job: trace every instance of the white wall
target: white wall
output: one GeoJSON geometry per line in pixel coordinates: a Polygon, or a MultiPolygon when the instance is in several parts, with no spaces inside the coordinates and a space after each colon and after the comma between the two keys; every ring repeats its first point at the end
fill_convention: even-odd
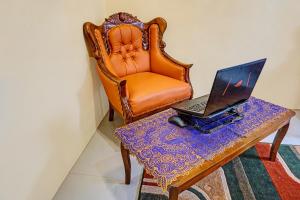
{"type": "Polygon", "coordinates": [[[167,45],[166,51],[175,58],[188,63],[193,63],[194,65],[191,71],[191,78],[195,93],[195,97],[209,93],[217,69],[250,61],[260,58],[268,57],[268,60],[254,92],[255,96],[259,97],[290,108],[300,108],[300,13],[300,1],[296,0],[275,1],[261,0],[253,0],[249,1],[241,0],[228,0],[224,1],[210,0],[187,0],[189,1],[175,0],[164,1],[156,0],[149,1],[143,0],[129,0],[125,1],[111,0],[106,3],[107,11],[107,15],[120,11],[126,11],[138,17],[145,22],[155,17],[160,16],[166,19],[168,23],[168,27],[164,39],[167,45]]]}
{"type": "Polygon", "coordinates": [[[82,26],[85,21],[101,22],[105,16],[105,0],[30,0],[24,1],[16,0],[0,1],[0,22],[1,26],[0,45],[0,156],[0,200],[21,200],[25,199],[32,200],[51,199],[74,163],[95,131],[100,121],[107,110],[107,104],[105,96],[94,70],[94,63],[90,63],[85,46],[82,31],[82,26]]]}
{"type": "Polygon", "coordinates": [[[191,74],[196,97],[209,92],[215,72],[219,68],[245,62],[264,57],[269,59],[256,88],[254,95],[291,108],[300,108],[300,4],[298,0],[275,1],[259,0],[248,1],[232,0],[225,1],[191,0],[187,1],[177,0],[162,1],[156,0],[151,1],[131,0],[126,1],[82,0],[73,1],[69,0],[11,0],[0,2],[1,27],[0,44],[0,173],[0,199],[18,200],[23,199],[51,199],[92,135],[107,109],[107,103],[103,89],[95,73],[94,64],[88,57],[82,34],[82,24],[86,21],[100,23],[108,15],[118,11],[127,11],[146,21],[158,16],[164,17],[169,24],[165,37],[168,52],[176,58],[189,63],[194,63],[191,74]]]}

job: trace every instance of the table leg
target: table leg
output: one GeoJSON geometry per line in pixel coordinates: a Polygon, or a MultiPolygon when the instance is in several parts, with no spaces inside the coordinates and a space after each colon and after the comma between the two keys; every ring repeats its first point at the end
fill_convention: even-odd
{"type": "Polygon", "coordinates": [[[169,192],[169,200],[178,200],[179,192],[179,190],[175,187],[170,187],[169,192]]]}
{"type": "Polygon", "coordinates": [[[278,150],[281,143],[283,139],[286,134],[289,127],[289,123],[287,123],[287,124],[283,126],[283,127],[278,130],[278,132],[277,132],[272,145],[270,153],[270,159],[271,161],[275,161],[278,150]]]}
{"type": "Polygon", "coordinates": [[[131,174],[131,166],[129,150],[124,148],[123,144],[121,142],[120,147],[122,156],[125,172],[125,184],[130,184],[131,174]]]}

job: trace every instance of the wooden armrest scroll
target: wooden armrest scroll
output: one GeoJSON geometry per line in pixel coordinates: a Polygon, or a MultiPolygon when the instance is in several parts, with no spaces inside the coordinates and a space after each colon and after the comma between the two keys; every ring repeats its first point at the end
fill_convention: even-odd
{"type": "Polygon", "coordinates": [[[103,62],[102,63],[102,59],[98,59],[100,60],[97,60],[98,65],[97,66],[101,71],[104,75],[106,77],[116,84],[117,85],[120,98],[120,100],[122,107],[122,111],[123,111],[122,115],[124,116],[125,122],[126,123],[128,123],[133,117],[132,109],[131,108],[128,101],[126,86],[126,80],[119,79],[119,78],[115,76],[106,69],[103,62]]]}

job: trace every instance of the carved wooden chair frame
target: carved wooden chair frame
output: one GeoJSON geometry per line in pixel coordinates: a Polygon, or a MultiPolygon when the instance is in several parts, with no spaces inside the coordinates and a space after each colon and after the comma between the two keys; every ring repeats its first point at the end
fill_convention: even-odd
{"type": "MultiPolygon", "coordinates": [[[[109,18],[105,19],[105,22],[99,26],[89,22],[86,22],[83,26],[84,37],[90,57],[94,57],[97,61],[97,65],[106,77],[118,85],[120,99],[123,111],[123,119],[126,124],[139,119],[150,115],[170,107],[171,106],[166,106],[136,117],[134,117],[129,103],[126,94],[126,80],[122,80],[111,73],[110,72],[105,65],[102,56],[101,58],[100,48],[98,44],[94,33],[96,28],[99,30],[102,36],[105,46],[106,50],[109,54],[110,50],[110,46],[107,38],[107,34],[110,29],[121,24],[129,24],[133,25],[137,27],[142,31],[143,35],[142,41],[144,50],[149,50],[149,39],[148,35],[149,31],[149,27],[153,24],[157,24],[159,28],[159,39],[160,49],[163,55],[171,61],[179,66],[183,67],[185,70],[185,82],[189,83],[191,87],[191,99],[193,95],[193,91],[189,75],[189,70],[193,64],[185,64],[178,61],[166,53],[164,49],[166,45],[162,39],[165,31],[167,27],[167,22],[162,17],[158,17],[146,23],[141,22],[140,20],[130,14],[122,12],[120,12],[110,16],[109,18]]],[[[109,103],[109,120],[112,121],[114,116],[114,109],[111,103],[109,103]]]]}

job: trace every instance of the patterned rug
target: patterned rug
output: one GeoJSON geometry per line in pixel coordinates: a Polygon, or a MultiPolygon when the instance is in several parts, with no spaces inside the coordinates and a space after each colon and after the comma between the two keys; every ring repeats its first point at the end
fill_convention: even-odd
{"type": "MultiPolygon", "coordinates": [[[[240,156],[200,181],[190,188],[179,195],[179,200],[244,200],[274,200],[278,199],[289,200],[300,200],[300,146],[281,145],[277,158],[275,162],[268,161],[270,146],[269,144],[259,143],[255,147],[250,149],[240,156]]],[[[168,200],[168,193],[162,191],[160,187],[158,187],[153,178],[145,172],[141,181],[141,186],[138,200],[168,200]]]]}

